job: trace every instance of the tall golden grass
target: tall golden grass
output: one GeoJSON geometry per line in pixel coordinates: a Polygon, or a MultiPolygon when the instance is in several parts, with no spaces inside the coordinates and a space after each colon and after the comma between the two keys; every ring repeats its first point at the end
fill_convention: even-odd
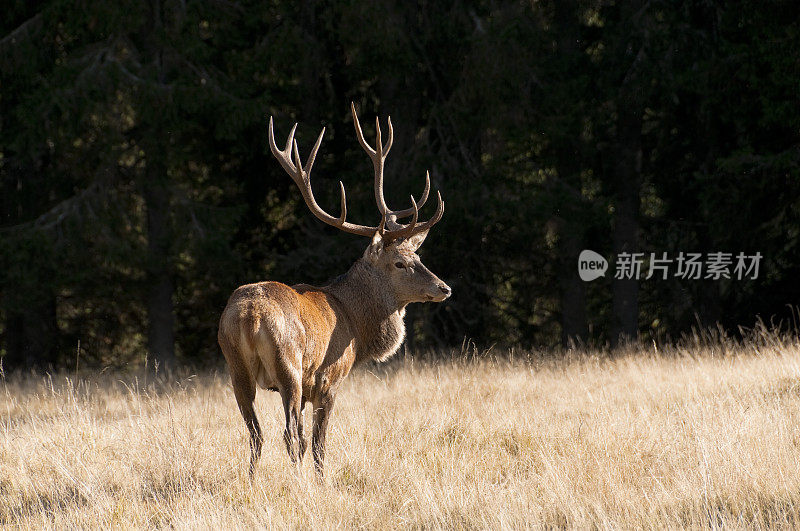
{"type": "Polygon", "coordinates": [[[557,362],[534,354],[456,356],[446,361],[420,361],[407,356],[388,365],[361,367],[350,376],[341,392],[331,424],[325,483],[316,482],[308,454],[300,469],[290,466],[281,438],[283,421],[277,393],[261,392],[256,403],[267,442],[253,483],[247,477],[247,436],[225,372],[146,380],[99,374],[6,377],[0,386],[0,523],[5,526],[90,528],[125,527],[227,528],[232,527],[517,528],[551,526],[587,528],[763,527],[800,526],[800,345],[775,337],[743,343],[694,344],[662,351],[633,348],[622,354],[565,353],[557,362]]]}

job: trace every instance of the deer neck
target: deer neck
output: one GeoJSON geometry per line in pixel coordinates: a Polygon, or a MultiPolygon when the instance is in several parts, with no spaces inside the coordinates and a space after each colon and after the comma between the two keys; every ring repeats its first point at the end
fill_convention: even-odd
{"type": "Polygon", "coordinates": [[[385,275],[363,259],[359,259],[346,274],[334,281],[326,290],[339,300],[348,316],[353,331],[356,360],[372,360],[383,361],[396,352],[405,337],[405,329],[403,319],[405,312],[405,304],[399,303],[391,292],[387,290],[388,279],[385,275]]]}

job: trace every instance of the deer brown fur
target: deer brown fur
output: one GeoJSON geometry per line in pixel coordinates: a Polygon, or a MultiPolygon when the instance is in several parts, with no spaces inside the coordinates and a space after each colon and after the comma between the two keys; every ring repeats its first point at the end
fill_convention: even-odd
{"type": "Polygon", "coordinates": [[[382,222],[374,228],[346,222],[345,192],[342,185],[342,215],[338,218],[329,215],[317,205],[310,187],[310,171],[324,132],[320,135],[305,167],[301,164],[293,129],[284,152],[275,147],[270,119],[270,147],[284,168],[296,182],[312,212],[320,219],[343,230],[373,238],[364,253],[347,272],[327,286],[315,287],[303,284],[290,287],[278,282],[262,282],[241,286],[232,294],[220,319],[218,340],[229,367],[235,396],[249,433],[251,449],[250,472],[252,477],[261,451],[263,436],[253,407],[257,387],[274,390],[281,394],[286,421],[284,439],[291,461],[300,462],[306,450],[302,414],[306,401],[313,405],[312,453],[316,470],[322,475],[327,427],[339,387],[355,363],[365,360],[385,360],[398,349],[405,336],[403,319],[407,304],[415,302],[442,301],[450,295],[450,288],[423,265],[416,253],[430,229],[443,215],[444,204],[439,195],[437,212],[428,222],[417,224],[418,210],[428,197],[429,178],[419,205],[411,197],[412,207],[402,211],[389,211],[383,198],[383,163],[392,143],[392,128],[389,120],[389,141],[383,146],[378,125],[376,150],[371,149],[364,141],[355,111],[352,107],[358,140],[373,160],[375,171],[376,198],[382,222]],[[409,224],[398,223],[398,218],[412,216],[409,224]]]}

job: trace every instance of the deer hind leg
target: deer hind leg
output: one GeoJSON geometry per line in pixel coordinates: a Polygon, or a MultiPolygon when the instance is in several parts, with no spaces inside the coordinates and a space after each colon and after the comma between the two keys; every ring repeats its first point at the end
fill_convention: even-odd
{"type": "Polygon", "coordinates": [[[285,385],[281,387],[280,391],[283,403],[286,420],[286,424],[284,434],[284,441],[291,460],[293,464],[299,463],[305,446],[301,435],[302,431],[301,425],[302,421],[302,389],[298,378],[296,381],[292,380],[285,385]]]}
{"type": "Polygon", "coordinates": [[[255,383],[249,371],[241,362],[241,357],[228,356],[230,352],[223,350],[228,360],[234,392],[237,403],[250,435],[250,446],[251,450],[249,472],[250,478],[254,476],[256,464],[260,456],[263,443],[263,438],[260,426],[254,410],[254,403],[256,391],[255,383]]]}
{"type": "Polygon", "coordinates": [[[307,399],[303,396],[301,403],[301,408],[298,423],[298,428],[299,444],[300,454],[299,459],[302,463],[307,446],[307,440],[303,432],[303,414],[307,399]]]}

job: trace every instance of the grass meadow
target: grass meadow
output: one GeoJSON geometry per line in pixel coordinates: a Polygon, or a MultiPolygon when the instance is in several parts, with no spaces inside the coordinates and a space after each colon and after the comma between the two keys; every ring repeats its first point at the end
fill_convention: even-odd
{"type": "Polygon", "coordinates": [[[247,437],[225,369],[151,379],[105,372],[4,377],[0,386],[0,525],[27,528],[156,528],[341,527],[398,528],[736,528],[799,527],[800,518],[800,345],[795,341],[766,336],[745,342],[691,343],[664,351],[639,347],[620,353],[566,352],[556,358],[540,353],[456,354],[445,360],[400,357],[387,364],[356,368],[344,385],[330,426],[325,482],[316,482],[309,453],[300,469],[290,466],[281,437],[283,421],[278,394],[260,391],[256,406],[267,438],[254,482],[247,477],[247,437]]]}

